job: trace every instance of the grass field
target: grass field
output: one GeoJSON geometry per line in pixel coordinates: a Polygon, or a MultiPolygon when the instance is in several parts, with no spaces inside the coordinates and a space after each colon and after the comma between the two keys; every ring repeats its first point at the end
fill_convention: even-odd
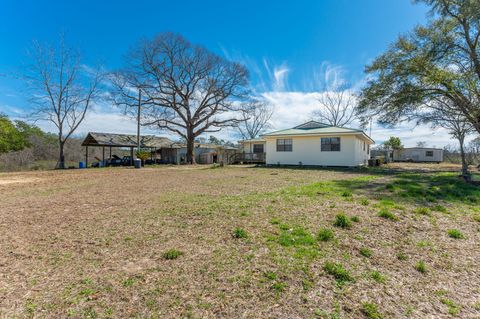
{"type": "Polygon", "coordinates": [[[321,170],[241,167],[211,168],[203,166],[191,167],[162,167],[137,170],[126,168],[10,173],[0,176],[0,318],[355,318],[480,318],[480,187],[464,184],[449,167],[408,164],[373,170],[321,170]]]}

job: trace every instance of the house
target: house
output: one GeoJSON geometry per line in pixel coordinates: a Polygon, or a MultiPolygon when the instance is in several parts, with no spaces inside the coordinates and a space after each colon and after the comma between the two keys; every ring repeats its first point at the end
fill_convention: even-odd
{"type": "Polygon", "coordinates": [[[240,154],[237,155],[236,161],[240,162],[249,163],[265,163],[266,140],[261,138],[257,138],[255,139],[251,139],[239,141],[240,146],[241,146],[240,150],[240,154]]]}
{"type": "Polygon", "coordinates": [[[361,130],[341,127],[332,126],[314,121],[311,121],[291,128],[264,134],[260,137],[265,141],[266,165],[297,165],[332,166],[339,166],[350,167],[366,165],[370,156],[370,146],[375,142],[361,130]]]}
{"type": "Polygon", "coordinates": [[[397,150],[393,150],[393,161],[398,162],[435,162],[439,163],[443,161],[443,149],[433,148],[426,148],[415,147],[411,148],[404,148],[397,150]]]}

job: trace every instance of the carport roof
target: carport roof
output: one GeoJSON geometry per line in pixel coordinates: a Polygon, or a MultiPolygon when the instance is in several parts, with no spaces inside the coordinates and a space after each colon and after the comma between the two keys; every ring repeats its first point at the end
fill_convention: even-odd
{"type": "MultiPolygon", "coordinates": [[[[107,133],[89,132],[83,142],[81,146],[100,146],[123,147],[137,147],[137,139],[136,135],[118,134],[111,133],[107,133]]],[[[173,142],[169,139],[165,137],[161,137],[150,135],[140,136],[141,147],[150,148],[159,148],[166,147],[170,146],[173,142]]]]}

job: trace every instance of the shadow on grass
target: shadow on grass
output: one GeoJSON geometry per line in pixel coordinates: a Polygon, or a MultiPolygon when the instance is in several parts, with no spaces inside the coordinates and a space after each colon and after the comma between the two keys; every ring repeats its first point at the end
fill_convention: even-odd
{"type": "Polygon", "coordinates": [[[480,187],[467,183],[458,177],[456,173],[424,173],[401,173],[388,180],[373,180],[370,184],[348,180],[346,181],[341,180],[332,182],[341,187],[348,188],[352,190],[360,190],[372,196],[376,196],[379,194],[384,193],[395,198],[402,199],[406,201],[426,202],[435,202],[440,200],[448,202],[453,202],[471,204],[476,204],[480,203],[480,187]]]}

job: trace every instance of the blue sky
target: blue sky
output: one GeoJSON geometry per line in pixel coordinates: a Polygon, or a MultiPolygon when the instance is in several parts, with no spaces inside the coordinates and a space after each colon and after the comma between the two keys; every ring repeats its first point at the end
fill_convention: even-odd
{"type": "MultiPolygon", "coordinates": [[[[426,21],[427,8],[421,5],[414,5],[408,0],[359,0],[233,1],[40,1],[2,0],[0,11],[0,111],[16,118],[27,112],[29,107],[21,84],[14,75],[25,60],[25,53],[34,39],[44,41],[56,41],[61,32],[65,32],[69,43],[80,48],[86,65],[92,65],[102,62],[108,70],[122,66],[122,57],[140,38],[151,37],[160,32],[171,31],[180,33],[193,42],[203,45],[214,52],[245,64],[250,69],[252,86],[279,106],[279,114],[287,114],[293,110],[296,115],[288,121],[280,116],[274,120],[276,128],[288,127],[292,121],[309,120],[310,108],[315,108],[311,93],[322,90],[327,79],[333,75],[341,78],[355,87],[360,87],[365,76],[363,72],[365,65],[386,49],[399,35],[426,21]]],[[[105,107],[94,110],[79,131],[108,129],[113,130],[134,131],[134,126],[112,109],[105,107]]],[[[389,132],[375,126],[372,136],[381,141],[389,132]]],[[[449,143],[448,136],[440,132],[437,146],[449,143]]],[[[405,135],[414,142],[410,133],[405,135]]]]}

